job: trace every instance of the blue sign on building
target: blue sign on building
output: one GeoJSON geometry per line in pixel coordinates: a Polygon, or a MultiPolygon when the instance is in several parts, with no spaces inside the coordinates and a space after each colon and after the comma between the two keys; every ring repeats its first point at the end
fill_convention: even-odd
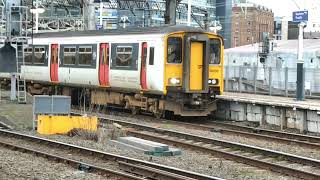
{"type": "Polygon", "coordinates": [[[96,25],[96,30],[100,30],[104,28],[103,27],[102,25],[96,25]]]}
{"type": "Polygon", "coordinates": [[[293,12],[293,22],[303,22],[308,21],[308,11],[295,11],[297,12],[293,12]]]}

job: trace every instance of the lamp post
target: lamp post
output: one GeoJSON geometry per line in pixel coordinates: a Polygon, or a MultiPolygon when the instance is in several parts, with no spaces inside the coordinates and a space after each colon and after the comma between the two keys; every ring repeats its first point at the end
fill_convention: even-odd
{"type": "Polygon", "coordinates": [[[36,2],[36,6],[34,7],[33,5],[32,8],[31,7],[30,11],[33,15],[34,13],[36,17],[36,23],[35,21],[36,28],[35,26],[36,30],[35,33],[38,33],[39,24],[38,20],[39,22],[39,14],[41,14],[45,12],[45,9],[43,8],[38,8],[38,0],[36,2]]]}
{"type": "Polygon", "coordinates": [[[123,16],[123,18],[122,16],[119,23],[123,23],[123,27],[125,30],[126,27],[126,23],[130,23],[129,18],[127,16],[123,16]]]}
{"type": "Polygon", "coordinates": [[[214,26],[209,27],[209,30],[214,32],[215,33],[216,33],[222,29],[222,27],[219,22],[219,25],[217,20],[214,20],[213,25],[214,26]]]}
{"type": "Polygon", "coordinates": [[[304,67],[303,52],[303,34],[304,28],[306,24],[307,23],[301,22],[299,25],[299,29],[298,46],[298,53],[297,70],[297,81],[296,96],[296,100],[299,101],[300,101],[304,100],[304,84],[305,86],[304,78],[303,65],[304,67]]]}
{"type": "Polygon", "coordinates": [[[191,26],[191,6],[192,0],[188,0],[188,8],[187,21],[187,25],[190,26],[191,26]]]}

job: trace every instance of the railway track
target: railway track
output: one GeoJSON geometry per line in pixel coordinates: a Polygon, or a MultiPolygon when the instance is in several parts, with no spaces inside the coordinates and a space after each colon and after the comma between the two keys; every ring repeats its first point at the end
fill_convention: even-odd
{"type": "Polygon", "coordinates": [[[166,143],[176,145],[176,146],[188,148],[221,157],[226,159],[269,170],[290,176],[306,179],[320,179],[320,160],[309,158],[295,155],[258,147],[216,139],[204,137],[186,133],[143,125],[135,123],[113,119],[105,118],[100,118],[100,122],[105,123],[117,123],[123,126],[133,128],[126,131],[131,135],[145,139],[166,143]]]}
{"type": "MultiPolygon", "coordinates": [[[[165,119],[164,123],[181,126],[188,128],[199,130],[214,132],[217,132],[228,135],[235,135],[244,137],[257,139],[270,141],[277,142],[289,145],[294,145],[307,148],[320,149],[320,137],[300,134],[284,132],[253,127],[236,125],[232,124],[214,121],[207,121],[200,124],[169,120],[165,119]]],[[[159,122],[158,118],[157,121],[152,122],[159,122]]],[[[74,113],[77,114],[79,113],[74,113]]]]}
{"type": "Polygon", "coordinates": [[[291,145],[296,145],[309,148],[320,149],[320,137],[304,135],[300,134],[290,133],[264,129],[245,126],[235,125],[226,123],[211,121],[203,124],[199,124],[182,122],[173,121],[169,120],[164,120],[168,123],[194,129],[215,132],[219,132],[223,134],[234,135],[245,137],[277,142],[286,144],[291,145]]]}
{"type": "Polygon", "coordinates": [[[12,129],[12,127],[0,121],[0,129],[12,129]]]}
{"type": "Polygon", "coordinates": [[[11,131],[0,129],[0,145],[11,149],[38,155],[61,162],[69,164],[79,169],[97,173],[109,177],[114,177],[118,179],[157,179],[162,180],[166,179],[173,180],[184,180],[201,179],[205,180],[214,179],[220,179],[220,178],[208,176],[171,167],[140,160],[130,158],[83,147],[60,142],[38,137],[11,131]],[[104,167],[111,167],[108,169],[104,167]]]}

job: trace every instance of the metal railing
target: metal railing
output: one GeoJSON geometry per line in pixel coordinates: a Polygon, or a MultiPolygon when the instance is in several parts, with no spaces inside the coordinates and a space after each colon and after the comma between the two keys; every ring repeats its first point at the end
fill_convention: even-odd
{"type": "MultiPolygon", "coordinates": [[[[295,97],[296,93],[296,83],[297,77],[296,68],[280,68],[268,67],[246,66],[225,66],[225,72],[224,76],[225,80],[225,91],[230,92],[261,94],[291,97],[295,97]]],[[[320,68],[304,68],[305,82],[305,96],[308,98],[320,98],[320,68]]]]}

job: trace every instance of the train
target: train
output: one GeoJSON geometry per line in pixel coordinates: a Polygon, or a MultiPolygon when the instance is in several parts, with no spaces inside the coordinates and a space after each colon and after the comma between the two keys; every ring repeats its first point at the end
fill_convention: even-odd
{"type": "Polygon", "coordinates": [[[169,26],[165,27],[141,28],[132,29],[112,30],[44,33],[34,35],[32,44],[24,49],[25,64],[21,66],[21,77],[27,80],[29,94],[48,94],[52,93],[72,96],[73,102],[79,102],[81,92],[85,92],[86,102],[93,106],[118,106],[129,110],[135,114],[141,112],[151,113],[157,117],[161,117],[166,113],[182,116],[206,116],[213,112],[217,109],[216,96],[222,94],[224,89],[223,72],[224,49],[223,38],[216,34],[197,28],[178,26],[169,26]]]}

